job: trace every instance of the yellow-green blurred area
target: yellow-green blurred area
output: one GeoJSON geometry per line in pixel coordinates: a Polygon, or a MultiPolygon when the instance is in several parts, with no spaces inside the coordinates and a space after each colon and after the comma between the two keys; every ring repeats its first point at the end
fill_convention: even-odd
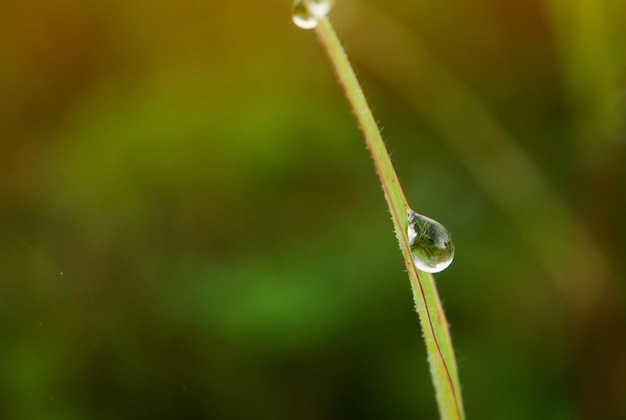
{"type": "MultiPolygon", "coordinates": [[[[0,418],[5,419],[214,419],[436,419],[438,414],[417,314],[378,180],[357,126],[314,31],[302,31],[290,22],[291,1],[235,2],[209,0],[155,1],[7,0],[0,9],[0,418]]],[[[454,234],[457,254],[451,268],[435,276],[451,328],[468,419],[626,419],[625,217],[626,213],[626,5],[622,0],[466,1],[338,0],[331,16],[375,112],[412,208],[445,224],[454,234]]]]}

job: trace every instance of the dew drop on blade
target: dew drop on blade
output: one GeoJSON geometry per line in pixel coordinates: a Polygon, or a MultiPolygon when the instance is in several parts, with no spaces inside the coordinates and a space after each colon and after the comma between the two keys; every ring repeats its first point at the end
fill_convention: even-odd
{"type": "Polygon", "coordinates": [[[408,213],[408,237],[414,263],[419,270],[432,273],[440,272],[447,268],[453,261],[455,249],[450,232],[442,225],[436,221],[410,210],[408,213]]]}
{"type": "Polygon", "coordinates": [[[304,0],[295,0],[293,5],[292,14],[292,20],[295,25],[303,29],[312,29],[316,27],[318,23],[317,18],[313,15],[312,15],[303,1],[304,0]]]}
{"type": "Polygon", "coordinates": [[[329,13],[332,8],[334,4],[334,0],[303,0],[308,11],[310,15],[318,19],[325,17],[329,13]]]}

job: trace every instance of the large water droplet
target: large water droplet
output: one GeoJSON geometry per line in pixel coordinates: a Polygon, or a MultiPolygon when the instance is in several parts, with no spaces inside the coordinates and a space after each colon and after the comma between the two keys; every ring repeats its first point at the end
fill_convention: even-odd
{"type": "Polygon", "coordinates": [[[411,211],[408,212],[408,236],[414,263],[419,270],[432,273],[436,273],[444,270],[451,264],[454,257],[455,248],[449,231],[437,221],[411,211]]]}
{"type": "Polygon", "coordinates": [[[299,27],[303,29],[312,29],[316,27],[318,23],[318,19],[310,12],[307,6],[303,0],[295,0],[293,5],[292,14],[292,21],[299,27]]]}

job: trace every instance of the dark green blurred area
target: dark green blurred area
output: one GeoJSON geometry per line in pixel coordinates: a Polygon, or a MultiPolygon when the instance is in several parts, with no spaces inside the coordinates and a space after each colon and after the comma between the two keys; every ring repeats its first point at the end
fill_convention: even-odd
{"type": "MultiPolygon", "coordinates": [[[[8,0],[0,16],[0,419],[240,418],[307,419],[346,418],[438,418],[418,320],[382,193],[359,131],[314,32],[302,31],[290,23],[290,1],[236,3],[208,1],[105,2],[8,0]]],[[[443,222],[455,235],[457,258],[450,268],[436,277],[452,331],[468,419],[521,419],[626,418],[625,218],[626,6],[619,0],[534,1],[339,1],[331,16],[369,96],[408,197],[415,210],[443,222]],[[493,148],[516,150],[546,177],[532,183],[519,168],[501,166],[493,148]],[[584,244],[560,233],[578,228],[590,234],[584,244]],[[561,204],[570,218],[550,217],[552,200],[561,204]],[[489,110],[483,121],[472,116],[474,102],[489,110]],[[462,145],[478,145],[480,153],[468,154],[462,145]],[[590,248],[604,265],[596,271],[590,248]]]]}

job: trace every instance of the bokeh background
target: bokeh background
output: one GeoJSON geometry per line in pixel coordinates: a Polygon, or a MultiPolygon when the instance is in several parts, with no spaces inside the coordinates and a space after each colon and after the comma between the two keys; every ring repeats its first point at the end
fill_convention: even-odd
{"type": "MultiPolygon", "coordinates": [[[[152,1],[4,0],[0,18],[0,419],[242,418],[303,419],[352,418],[438,418],[418,320],[382,193],[360,134],[315,33],[292,25],[289,1],[233,2],[210,0],[152,1]]],[[[415,210],[443,222],[454,234],[458,254],[452,267],[436,276],[453,335],[469,419],[626,419],[625,217],[626,7],[622,0],[464,1],[339,0],[331,16],[368,94],[409,199],[415,210]]]]}

